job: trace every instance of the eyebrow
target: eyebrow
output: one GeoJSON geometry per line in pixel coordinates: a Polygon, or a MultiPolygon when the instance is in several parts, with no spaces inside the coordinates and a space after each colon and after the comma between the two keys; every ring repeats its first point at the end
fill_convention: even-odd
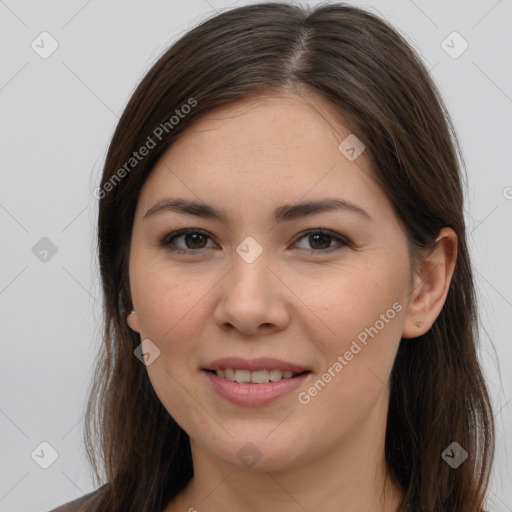
{"type": "MultiPolygon", "coordinates": [[[[326,198],[322,200],[310,201],[293,204],[282,205],[274,210],[273,217],[273,221],[276,223],[293,220],[325,212],[338,211],[357,214],[371,221],[373,220],[366,210],[355,204],[347,200],[326,198]]],[[[216,219],[226,224],[228,223],[227,212],[223,209],[198,201],[179,198],[165,198],[158,202],[145,213],[143,219],[165,212],[178,212],[203,218],[216,219]]]]}

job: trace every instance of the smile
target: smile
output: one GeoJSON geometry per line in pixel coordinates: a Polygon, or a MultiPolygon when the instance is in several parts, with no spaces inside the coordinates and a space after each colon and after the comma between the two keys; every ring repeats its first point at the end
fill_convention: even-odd
{"type": "Polygon", "coordinates": [[[285,379],[289,379],[297,376],[304,372],[299,373],[288,370],[272,369],[268,370],[264,369],[252,371],[243,369],[236,369],[226,368],[224,369],[219,369],[214,371],[217,376],[224,379],[232,382],[261,384],[271,382],[276,382],[285,379]]]}

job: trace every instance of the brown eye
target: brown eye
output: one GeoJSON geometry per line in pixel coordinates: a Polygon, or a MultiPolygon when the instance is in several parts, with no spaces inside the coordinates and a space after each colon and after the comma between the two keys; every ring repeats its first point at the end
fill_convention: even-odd
{"type": "Polygon", "coordinates": [[[329,235],[321,234],[312,234],[314,235],[309,235],[308,239],[309,243],[314,247],[312,248],[321,249],[325,249],[329,248],[331,240],[331,238],[329,235]]]}
{"type": "Polygon", "coordinates": [[[342,246],[346,246],[350,245],[346,239],[335,233],[322,230],[318,231],[309,231],[303,234],[298,240],[306,239],[309,247],[301,247],[299,248],[309,250],[313,252],[320,253],[330,252],[342,246]],[[337,242],[337,245],[331,245],[332,242],[337,242]]]}
{"type": "Polygon", "coordinates": [[[189,233],[184,235],[185,246],[186,244],[188,248],[193,249],[197,249],[204,248],[206,240],[205,236],[199,233],[189,233]]]}
{"type": "MultiPolygon", "coordinates": [[[[198,252],[203,249],[213,248],[206,245],[211,238],[207,233],[197,229],[184,229],[169,234],[161,241],[161,245],[171,251],[179,253],[189,253],[198,252]]],[[[305,239],[310,247],[300,247],[298,248],[308,250],[313,253],[324,253],[331,252],[344,246],[349,246],[350,244],[345,238],[333,232],[320,230],[310,230],[302,234],[302,235],[294,245],[298,245],[299,241],[305,239]]]]}
{"type": "Polygon", "coordinates": [[[173,251],[180,252],[191,252],[200,250],[209,247],[205,247],[210,236],[200,230],[192,229],[178,231],[166,236],[161,242],[161,245],[173,251]],[[175,242],[181,240],[180,244],[175,242]]]}

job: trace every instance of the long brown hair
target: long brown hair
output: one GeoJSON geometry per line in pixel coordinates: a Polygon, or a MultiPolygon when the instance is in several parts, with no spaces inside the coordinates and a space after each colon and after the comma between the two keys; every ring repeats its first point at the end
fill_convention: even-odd
{"type": "Polygon", "coordinates": [[[477,357],[478,321],[473,274],[467,245],[462,184],[463,158],[449,114],[425,66],[407,42],[389,24],[367,11],[341,3],[310,7],[280,3],[260,3],[229,10],[204,21],[175,42],[153,65],[131,97],[112,137],[99,190],[98,249],[104,301],[103,341],[87,407],[85,442],[97,483],[106,482],[96,497],[94,510],[153,512],[163,509],[193,476],[189,438],[163,407],[152,387],[145,366],[133,355],[141,337],[127,327],[126,316],[131,306],[128,272],[129,243],[139,191],[158,159],[193,122],[215,107],[258,94],[276,94],[295,89],[321,94],[351,125],[351,130],[364,142],[375,180],[385,189],[402,222],[415,258],[432,247],[441,227],[451,227],[458,235],[457,262],[444,307],[430,330],[419,339],[402,339],[392,371],[390,403],[386,431],[385,455],[388,468],[403,490],[402,511],[482,512],[494,454],[494,427],[489,396],[477,357]],[[455,470],[443,460],[442,452],[454,441],[467,451],[468,459],[455,470]],[[133,156],[146,146],[145,156],[133,156]]]}

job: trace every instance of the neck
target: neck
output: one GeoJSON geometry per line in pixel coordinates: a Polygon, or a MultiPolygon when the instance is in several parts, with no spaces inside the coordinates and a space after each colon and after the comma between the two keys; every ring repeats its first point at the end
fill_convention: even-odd
{"type": "MultiPolygon", "coordinates": [[[[314,458],[284,469],[268,471],[264,469],[258,470],[227,464],[191,440],[191,447],[194,466],[194,477],[164,512],[204,510],[215,512],[278,510],[282,512],[312,511],[321,508],[323,512],[338,512],[342,510],[353,512],[396,512],[403,496],[393,477],[387,470],[384,455],[385,429],[376,421],[366,421],[345,437],[342,444],[328,449],[314,458]]],[[[372,411],[382,418],[385,409],[372,411]]]]}
{"type": "Polygon", "coordinates": [[[281,512],[314,511],[321,505],[322,512],[338,512],[342,510],[353,512],[396,512],[403,496],[389,474],[375,468],[369,473],[359,470],[344,471],[340,468],[333,472],[326,472],[317,464],[309,464],[307,468],[294,468],[290,470],[256,473],[247,470],[233,469],[217,474],[217,478],[213,479],[201,473],[192,479],[181,497],[179,510],[192,512],[201,510],[231,512],[240,511],[255,512],[263,510],[277,510],[281,512]]]}

